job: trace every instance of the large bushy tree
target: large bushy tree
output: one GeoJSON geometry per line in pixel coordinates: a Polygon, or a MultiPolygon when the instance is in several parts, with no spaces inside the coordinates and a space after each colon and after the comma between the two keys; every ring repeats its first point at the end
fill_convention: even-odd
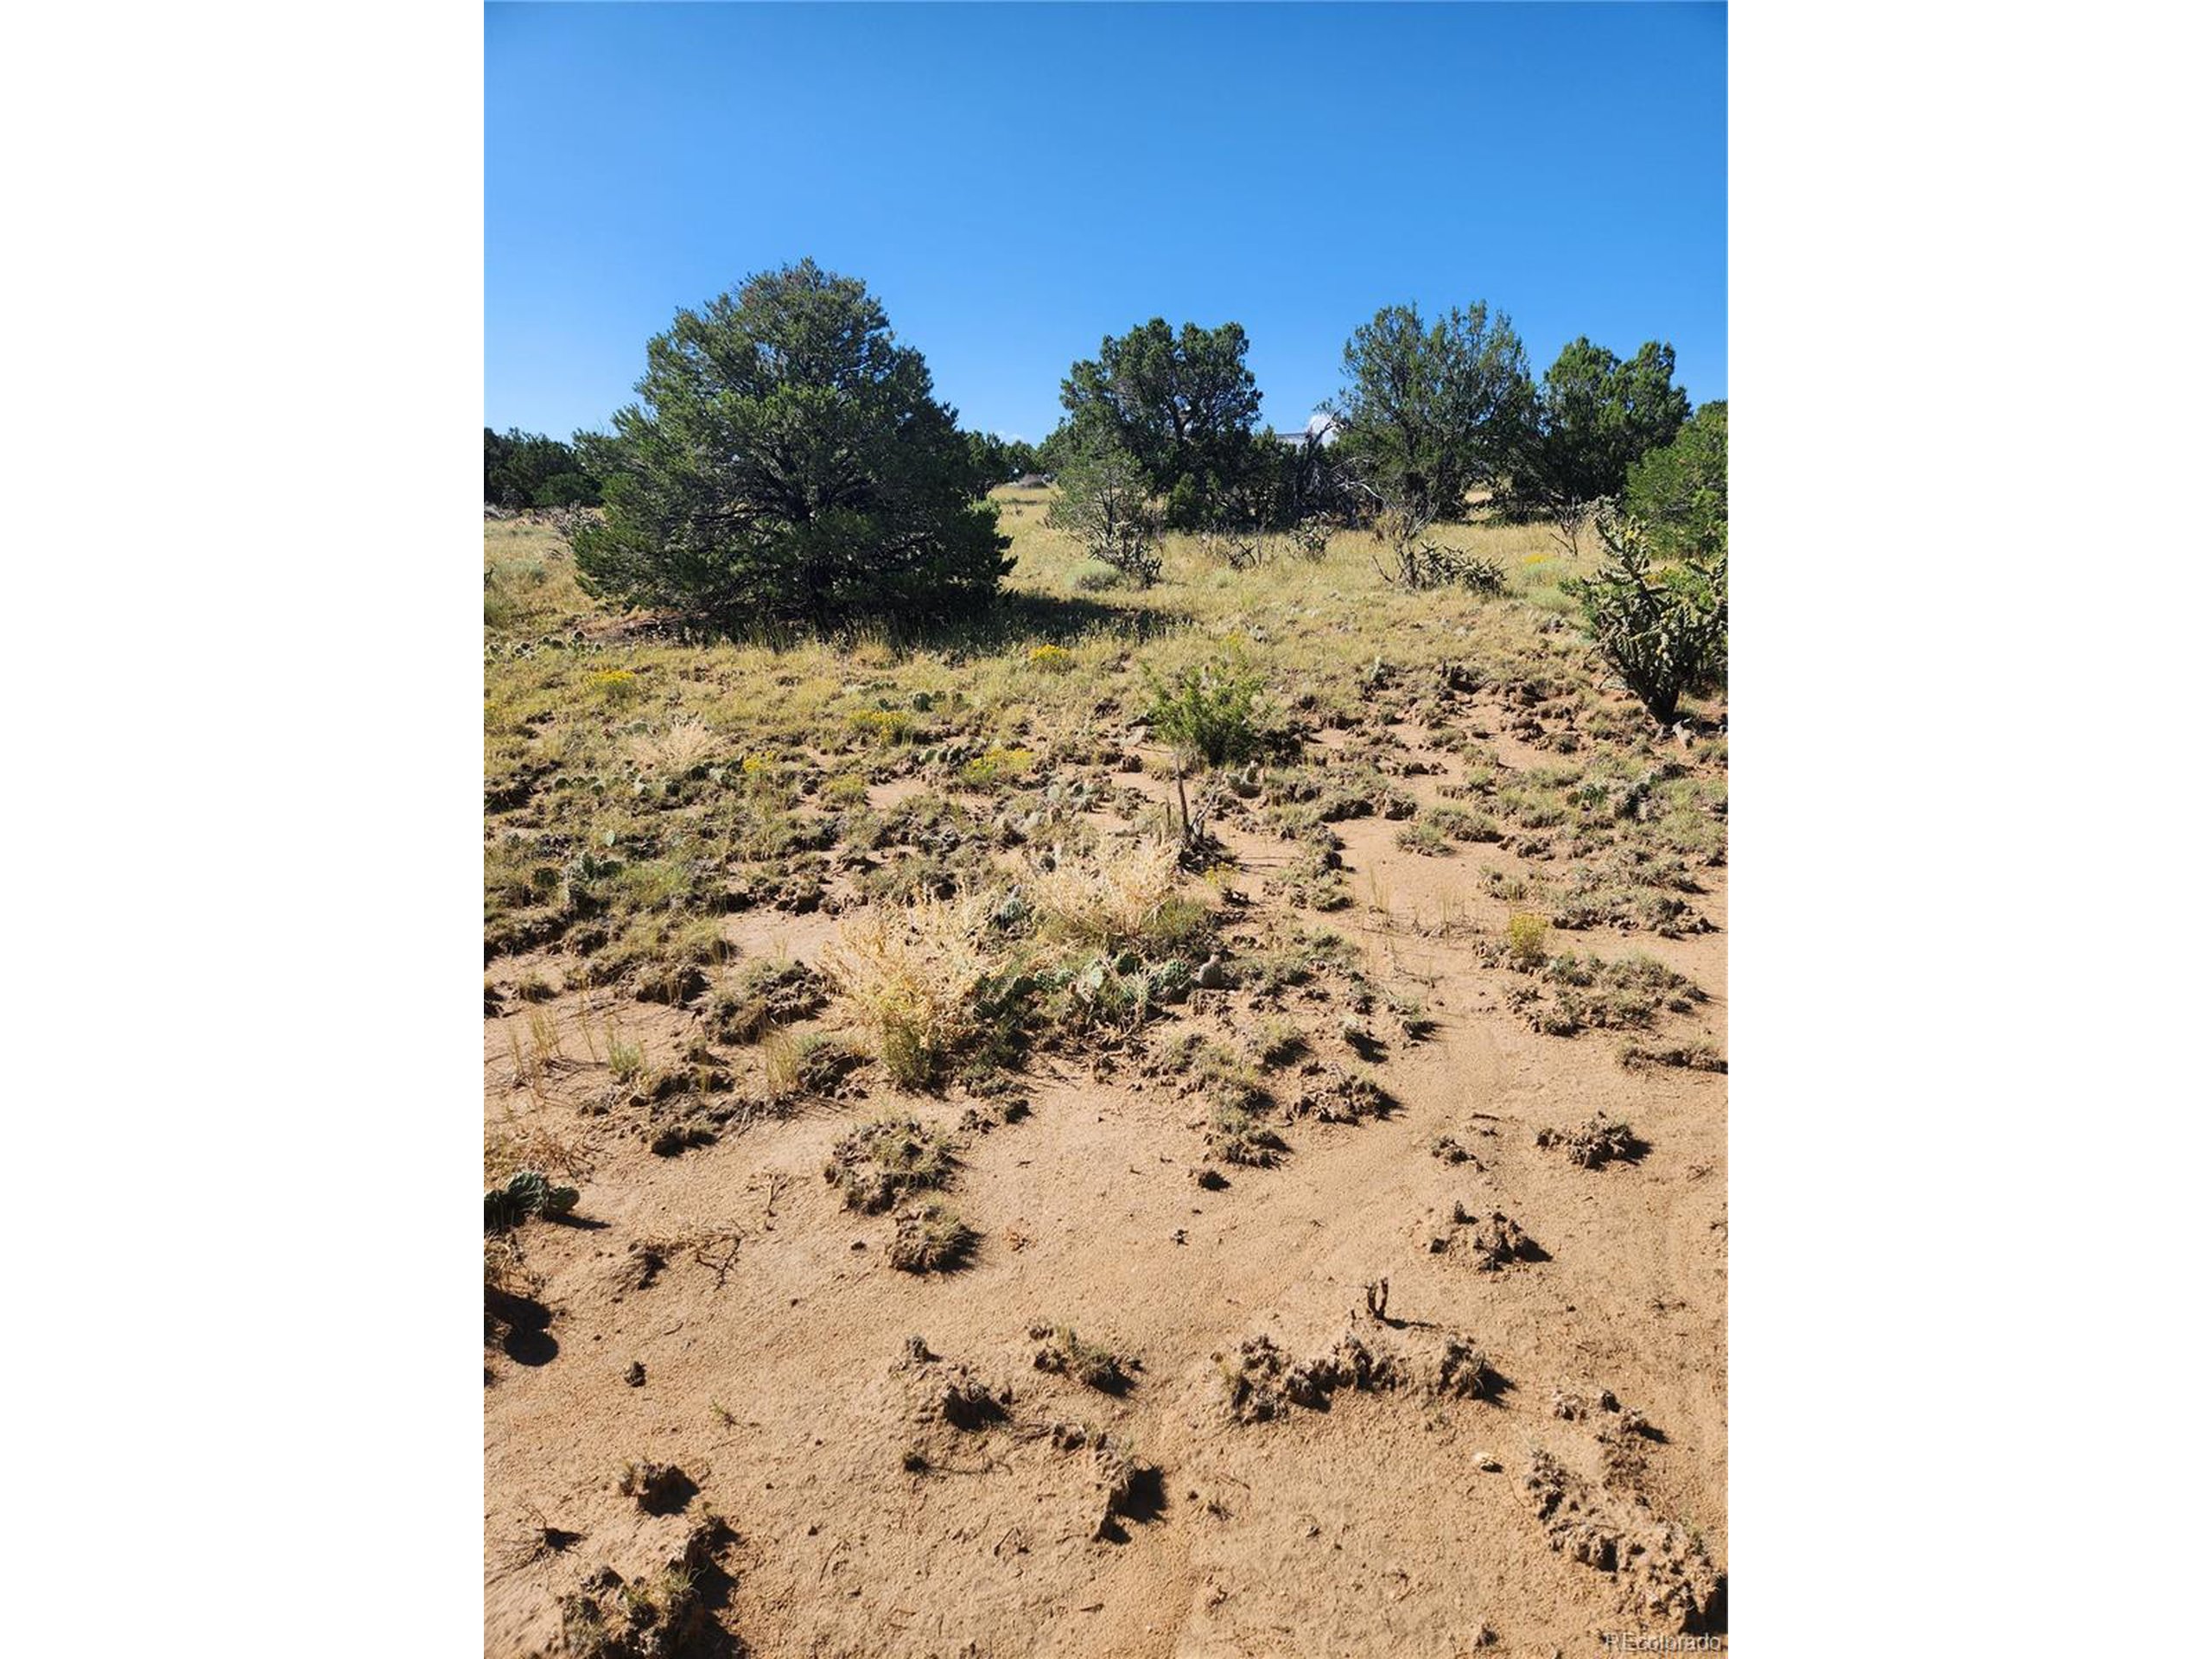
{"type": "Polygon", "coordinates": [[[1630,469],[1648,452],[1671,442],[1691,411],[1688,394],[1673,382],[1675,354],[1672,346],[1651,340],[1627,360],[1582,337],[1568,344],[1546,374],[1535,397],[1533,423],[1513,468],[1513,505],[1529,511],[1555,514],[1580,512],[1599,501],[1618,498],[1626,488],[1630,469]]]}
{"type": "Polygon", "coordinates": [[[1338,448],[1375,493],[1395,509],[1431,520],[1464,517],[1469,490],[1494,484],[1509,465],[1523,433],[1532,393],[1525,352],[1508,318],[1478,302],[1466,310],[1453,308],[1427,324],[1413,305],[1387,306],[1356,331],[1344,352],[1344,386],[1335,408],[1338,448]]]}
{"type": "Polygon", "coordinates": [[[976,465],[950,408],[936,401],[922,354],[896,340],[880,305],[859,281],[822,270],[812,260],[754,276],[698,311],[679,311],[670,330],[651,340],[638,403],[616,414],[613,435],[584,441],[586,456],[604,480],[604,519],[576,532],[577,572],[591,591],[626,603],[679,609],[734,631],[765,624],[825,626],[873,613],[925,620],[988,601],[1010,565],[992,506],[976,499],[976,465]]]}
{"type": "Polygon", "coordinates": [[[1170,522],[1187,525],[1205,520],[1218,493],[1251,462],[1253,429],[1261,398],[1245,360],[1248,341],[1242,325],[1230,321],[1211,330],[1187,322],[1178,331],[1157,317],[1123,336],[1103,340],[1099,357],[1074,363],[1061,391],[1071,439],[1078,449],[1108,442],[1136,461],[1156,494],[1166,499],[1170,522]]]}

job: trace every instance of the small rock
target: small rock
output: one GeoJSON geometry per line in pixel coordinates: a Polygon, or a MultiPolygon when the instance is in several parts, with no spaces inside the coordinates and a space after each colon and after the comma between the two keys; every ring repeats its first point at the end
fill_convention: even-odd
{"type": "Polygon", "coordinates": [[[624,1380],[627,1385],[634,1388],[642,1386],[645,1380],[645,1370],[641,1362],[632,1359],[624,1375],[624,1380]]]}
{"type": "Polygon", "coordinates": [[[1227,975],[1219,956],[1217,952],[1209,957],[1198,970],[1195,982],[1202,988],[1213,989],[1224,988],[1227,984],[1227,975]]]}
{"type": "Polygon", "coordinates": [[[1475,1466],[1480,1472],[1491,1473],[1502,1472],[1503,1465],[1497,1457],[1489,1453],[1480,1453],[1475,1459],[1475,1466]]]}

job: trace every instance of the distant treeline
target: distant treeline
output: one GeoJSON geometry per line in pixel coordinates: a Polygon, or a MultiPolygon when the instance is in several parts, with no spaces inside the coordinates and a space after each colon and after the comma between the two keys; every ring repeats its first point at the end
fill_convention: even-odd
{"type": "Polygon", "coordinates": [[[1318,512],[1363,521],[1387,510],[1428,522],[1463,518],[1475,507],[1519,518],[1581,514],[1626,491],[1630,470],[1649,453],[1673,442],[1693,412],[1688,395],[1674,383],[1673,346],[1648,340],[1626,359],[1583,337],[1569,344],[1539,380],[1508,317],[1481,302],[1427,320],[1412,305],[1387,306],[1355,330],[1343,352],[1344,386],[1313,430],[1283,439],[1255,425],[1261,394],[1246,364],[1247,334],[1235,321],[1211,328],[1153,319],[1073,365],[1060,391],[1066,417],[1040,448],[1046,465],[1058,472],[1083,460],[1133,464],[1171,528],[1279,527],[1318,512]]]}
{"type": "Polygon", "coordinates": [[[484,499],[486,505],[512,509],[599,505],[601,483],[585,468],[572,444],[541,435],[525,433],[515,428],[502,435],[487,427],[484,432],[484,499]]]}

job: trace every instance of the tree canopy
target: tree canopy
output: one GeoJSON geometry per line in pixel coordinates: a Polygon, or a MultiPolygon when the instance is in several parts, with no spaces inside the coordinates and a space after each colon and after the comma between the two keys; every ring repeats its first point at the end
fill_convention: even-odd
{"type": "Polygon", "coordinates": [[[1261,397],[1244,359],[1249,343],[1243,327],[1232,321],[1211,330],[1187,322],[1178,332],[1157,316],[1122,337],[1103,339],[1098,358],[1075,362],[1061,390],[1077,446],[1107,441],[1135,459],[1155,493],[1167,499],[1170,522],[1185,524],[1199,521],[1209,499],[1252,462],[1253,429],[1261,397]]]}
{"type": "Polygon", "coordinates": [[[980,496],[1020,475],[1038,470],[1036,448],[1023,441],[1005,439],[995,433],[963,432],[963,435],[976,477],[976,492],[980,496]]]}
{"type": "Polygon", "coordinates": [[[1461,518],[1470,488],[1493,484],[1509,466],[1526,423],[1531,395],[1526,353],[1508,317],[1478,302],[1465,311],[1455,308],[1426,326],[1416,307],[1387,306],[1356,331],[1344,352],[1344,387],[1335,407],[1339,446],[1363,480],[1391,505],[1429,519],[1461,518]]]}
{"type": "Polygon", "coordinates": [[[1533,424],[1513,470],[1516,503],[1534,511],[1572,510],[1623,494],[1630,467],[1648,452],[1671,442],[1691,411],[1688,393],[1673,383],[1675,353],[1671,345],[1648,340],[1626,361],[1582,336],[1567,346],[1545,375],[1535,397],[1533,424]]]}
{"type": "Polygon", "coordinates": [[[870,613],[915,619],[947,614],[989,598],[1009,566],[994,507],[976,499],[976,466],[950,408],[936,401],[923,355],[896,340],[880,304],[859,281],[824,271],[810,261],[756,275],[697,311],[679,310],[670,330],[650,341],[639,402],[617,413],[613,435],[584,441],[586,455],[604,480],[605,517],[575,534],[578,575],[591,590],[628,603],[683,609],[734,630],[762,623],[828,625],[870,613]]]}
{"type": "Polygon", "coordinates": [[[1712,559],[1727,550],[1727,404],[1723,399],[1701,404],[1670,443],[1649,451],[1630,469],[1624,502],[1630,513],[1645,524],[1652,547],[1664,556],[1712,559]]]}

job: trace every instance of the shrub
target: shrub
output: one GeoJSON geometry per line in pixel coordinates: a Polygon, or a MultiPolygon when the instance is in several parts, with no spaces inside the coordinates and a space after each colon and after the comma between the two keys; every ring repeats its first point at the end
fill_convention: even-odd
{"type": "Polygon", "coordinates": [[[1695,556],[1655,569],[1643,527],[1634,519],[1605,513],[1598,524],[1610,556],[1591,579],[1571,579],[1562,585],[1581,608],[1586,632],[1599,653],[1655,720],[1664,725],[1675,720],[1681,695],[1712,682],[1725,667],[1727,623],[1726,553],[1710,561],[1695,556]]]}
{"type": "Polygon", "coordinates": [[[965,787],[992,791],[1028,773],[1034,767],[1035,753],[1027,748],[994,747],[964,762],[960,770],[959,780],[965,787]]]}
{"type": "Polygon", "coordinates": [[[1630,469],[1624,505],[1630,512],[1647,524],[1652,546],[1664,556],[1714,558],[1726,554],[1727,543],[1727,426],[1726,401],[1703,404],[1669,444],[1649,452],[1630,469]]]}
{"type": "Polygon", "coordinates": [[[1032,647],[1027,654],[1027,661],[1030,666],[1050,673],[1065,674],[1073,668],[1075,661],[1074,654],[1065,647],[1050,644],[1044,644],[1032,647]]]}
{"type": "Polygon", "coordinates": [[[1059,493],[1046,514],[1047,523],[1079,538],[1092,560],[1147,588],[1157,580],[1162,566],[1158,550],[1160,524],[1149,498],[1149,485],[1142,468],[1127,451],[1109,443],[1093,442],[1082,446],[1059,474],[1059,493]]]}
{"type": "Polygon", "coordinates": [[[1249,570],[1266,562],[1267,541],[1259,531],[1247,528],[1207,530],[1198,537],[1198,552],[1208,562],[1221,563],[1234,570],[1249,570]]]}
{"type": "Polygon", "coordinates": [[[1456,584],[1488,598],[1504,593],[1505,572],[1503,564],[1494,557],[1467,553],[1428,538],[1429,520],[1408,508],[1387,508],[1376,518],[1375,531],[1390,551],[1391,567],[1385,575],[1408,588],[1426,589],[1456,584]]]}
{"type": "Polygon", "coordinates": [[[1287,537],[1294,550],[1302,557],[1317,561],[1325,556],[1331,538],[1336,528],[1334,521],[1325,514],[1317,514],[1297,522],[1289,528],[1287,537]]]}
{"type": "Polygon", "coordinates": [[[595,671],[588,677],[588,687],[613,706],[624,706],[633,701],[640,690],[635,671],[622,667],[595,671]]]}
{"type": "Polygon", "coordinates": [[[1543,962],[1549,925],[1548,919],[1541,915],[1522,913],[1510,916],[1506,930],[1506,945],[1509,957],[1515,965],[1525,969],[1532,969],[1543,962]]]}
{"type": "Polygon", "coordinates": [[[1153,731],[1186,757],[1217,766],[1249,760],[1266,745],[1256,715],[1264,677],[1229,657],[1182,670],[1172,681],[1162,683],[1147,665],[1144,671],[1152,700],[1147,713],[1153,731]]]}

